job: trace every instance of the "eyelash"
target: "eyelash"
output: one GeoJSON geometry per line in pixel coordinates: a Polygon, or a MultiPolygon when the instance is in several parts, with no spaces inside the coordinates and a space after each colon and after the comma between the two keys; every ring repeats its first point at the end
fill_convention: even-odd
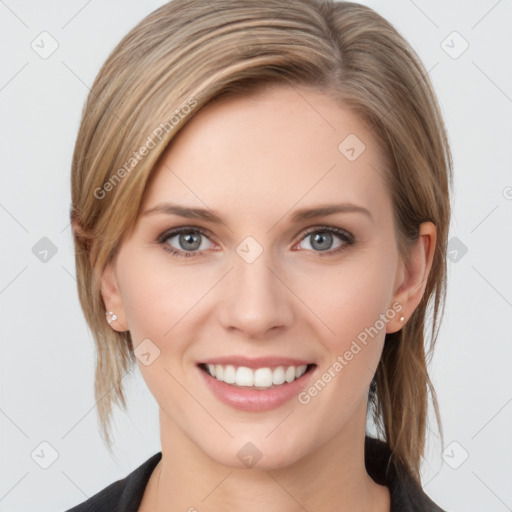
{"type": "MultiPolygon", "coordinates": [[[[203,229],[191,226],[175,229],[171,231],[167,231],[158,237],[157,243],[161,245],[164,250],[171,254],[180,258],[188,258],[200,256],[204,256],[203,252],[188,252],[175,249],[166,244],[167,240],[183,233],[198,233],[208,238],[208,233],[203,229]]],[[[342,229],[331,226],[321,226],[308,229],[300,241],[301,242],[313,233],[331,233],[339,237],[345,243],[336,249],[327,251],[314,251],[321,257],[325,257],[340,253],[345,250],[349,246],[355,244],[355,240],[351,233],[342,229]]]]}
{"type": "MultiPolygon", "coordinates": [[[[330,233],[339,237],[345,243],[334,250],[322,251],[311,251],[317,253],[321,257],[327,257],[340,253],[356,242],[352,234],[342,229],[331,226],[321,226],[308,229],[299,242],[301,242],[313,233],[330,233]]],[[[198,233],[208,238],[208,233],[199,227],[184,227],[165,232],[157,238],[157,243],[167,252],[178,257],[191,257],[204,256],[203,252],[195,251],[189,252],[181,251],[171,247],[166,243],[168,239],[172,238],[177,235],[184,233],[198,233]]]]}

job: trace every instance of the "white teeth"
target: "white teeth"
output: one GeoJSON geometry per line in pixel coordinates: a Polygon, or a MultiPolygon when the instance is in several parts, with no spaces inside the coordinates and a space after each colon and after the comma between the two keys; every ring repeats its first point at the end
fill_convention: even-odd
{"type": "Polygon", "coordinates": [[[223,380],[223,376],[224,370],[222,365],[218,365],[218,363],[215,367],[215,377],[219,380],[223,380]]]}
{"type": "Polygon", "coordinates": [[[223,378],[224,382],[231,384],[235,383],[236,381],[236,369],[235,367],[231,365],[227,365],[224,370],[223,378]]]}
{"type": "Polygon", "coordinates": [[[272,377],[272,372],[270,368],[258,368],[254,373],[254,387],[269,387],[273,384],[272,377]]]}
{"type": "Polygon", "coordinates": [[[250,368],[244,367],[238,367],[236,371],[236,384],[239,386],[254,386],[254,372],[250,368]]]}
{"type": "Polygon", "coordinates": [[[296,367],[295,374],[295,378],[298,378],[304,374],[307,368],[307,365],[303,365],[296,367]]]}
{"type": "Polygon", "coordinates": [[[272,377],[273,384],[278,385],[283,384],[285,381],[285,373],[284,368],[281,366],[276,368],[273,372],[273,379],[272,377]]]}
{"type": "Polygon", "coordinates": [[[285,374],[285,379],[287,383],[291,382],[295,380],[295,373],[296,369],[292,366],[287,368],[285,374]]]}
{"type": "Polygon", "coordinates": [[[247,367],[236,367],[232,365],[218,365],[207,364],[209,374],[218,380],[231,384],[236,384],[237,386],[252,387],[265,389],[286,383],[290,383],[299,378],[306,372],[307,365],[293,366],[284,367],[280,366],[273,369],[266,367],[253,370],[247,367]]]}

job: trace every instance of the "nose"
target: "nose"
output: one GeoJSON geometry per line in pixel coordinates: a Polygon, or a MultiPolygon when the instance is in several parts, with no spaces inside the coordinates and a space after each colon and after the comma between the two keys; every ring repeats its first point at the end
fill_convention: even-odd
{"type": "Polygon", "coordinates": [[[264,251],[252,264],[235,254],[233,268],[226,277],[223,289],[224,298],[220,300],[220,305],[218,311],[219,319],[226,330],[235,330],[244,334],[247,339],[263,339],[270,330],[279,331],[292,324],[294,318],[292,301],[293,293],[287,288],[285,276],[272,263],[271,259],[268,255],[269,251],[264,251]]]}

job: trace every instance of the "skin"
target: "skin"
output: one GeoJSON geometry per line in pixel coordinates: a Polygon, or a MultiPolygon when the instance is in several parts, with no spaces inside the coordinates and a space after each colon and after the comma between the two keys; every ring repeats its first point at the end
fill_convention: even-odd
{"type": "MultiPolygon", "coordinates": [[[[407,267],[399,256],[394,235],[391,198],[382,180],[385,159],[366,125],[326,93],[302,87],[277,86],[252,95],[214,101],[198,112],[177,136],[162,158],[146,189],[141,212],[166,201],[215,210],[224,220],[224,225],[160,213],[140,216],[133,231],[123,237],[118,254],[102,276],[102,293],[107,308],[119,317],[110,326],[118,331],[130,330],[135,347],[148,337],[161,353],[149,366],[137,362],[142,375],[159,406],[162,459],[152,474],[139,510],[260,511],[390,511],[389,489],[374,482],[363,465],[368,388],[381,356],[385,334],[400,330],[420,302],[432,262],[437,230],[431,222],[422,224],[411,262],[407,267]],[[294,399],[268,412],[240,412],[219,401],[200,378],[196,364],[206,358],[237,354],[251,357],[272,355],[298,357],[315,362],[318,378],[366,327],[373,326],[381,313],[388,311],[396,300],[403,307],[308,405],[294,399]],[[184,226],[205,229],[198,256],[177,258],[155,241],[167,230],[184,226]],[[295,222],[289,218],[295,209],[348,201],[368,209],[373,219],[355,211],[295,222]],[[333,226],[349,231],[357,241],[351,246],[336,235],[319,250],[306,228],[333,226]],[[337,148],[349,134],[355,134],[367,147],[355,161],[349,161],[337,148]],[[235,252],[238,246],[250,234],[263,249],[262,254],[250,265],[235,252]],[[236,454],[249,441],[263,454],[255,467],[246,468],[236,454]],[[345,243],[342,253],[332,252],[345,243]]],[[[174,234],[164,244],[186,251],[174,234]]]]}

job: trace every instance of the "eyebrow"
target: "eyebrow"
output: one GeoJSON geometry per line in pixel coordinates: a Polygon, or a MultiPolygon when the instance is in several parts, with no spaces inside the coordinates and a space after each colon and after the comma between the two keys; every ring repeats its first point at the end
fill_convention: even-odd
{"type": "MultiPolygon", "coordinates": [[[[150,208],[143,213],[144,216],[160,213],[161,214],[174,215],[186,218],[202,220],[208,222],[219,224],[224,224],[220,215],[214,210],[202,208],[188,207],[168,202],[164,202],[150,208]]],[[[326,204],[308,208],[303,208],[295,211],[291,216],[291,221],[298,222],[314,218],[327,216],[338,213],[361,213],[367,216],[370,220],[374,220],[370,211],[362,206],[350,203],[345,203],[341,204],[326,204]]]]}

